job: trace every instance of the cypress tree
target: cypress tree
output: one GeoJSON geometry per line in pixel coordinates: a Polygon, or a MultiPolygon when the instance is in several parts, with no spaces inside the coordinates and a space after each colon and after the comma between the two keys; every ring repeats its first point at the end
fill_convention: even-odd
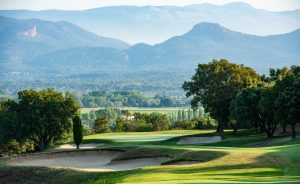
{"type": "Polygon", "coordinates": [[[76,145],[77,149],[79,149],[79,145],[82,141],[83,137],[83,129],[80,116],[79,115],[75,115],[73,119],[73,136],[74,142],[76,145]]]}

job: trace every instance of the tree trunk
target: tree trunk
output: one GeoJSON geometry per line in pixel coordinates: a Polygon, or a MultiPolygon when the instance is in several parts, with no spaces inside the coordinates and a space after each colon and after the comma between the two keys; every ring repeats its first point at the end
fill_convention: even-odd
{"type": "Polygon", "coordinates": [[[236,135],[239,128],[239,123],[238,123],[235,125],[234,125],[233,129],[234,127],[233,135],[236,135]]]}
{"type": "Polygon", "coordinates": [[[292,126],[292,139],[295,139],[296,137],[296,135],[295,124],[290,125],[292,126]]]}
{"type": "Polygon", "coordinates": [[[79,144],[76,144],[76,148],[79,149],[79,144]]]}
{"type": "Polygon", "coordinates": [[[285,135],[286,131],[286,125],[282,125],[282,131],[285,135]]]}
{"type": "Polygon", "coordinates": [[[223,123],[220,121],[218,121],[217,130],[216,132],[219,133],[223,133],[223,123]]]}

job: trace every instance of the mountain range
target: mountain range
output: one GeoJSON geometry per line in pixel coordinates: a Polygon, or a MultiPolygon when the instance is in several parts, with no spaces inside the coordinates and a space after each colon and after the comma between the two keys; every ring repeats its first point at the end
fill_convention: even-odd
{"type": "Polygon", "coordinates": [[[10,69],[39,68],[54,69],[61,69],[75,66],[85,71],[101,69],[126,68],[141,69],[146,68],[155,70],[160,69],[165,69],[169,67],[190,69],[195,68],[197,63],[202,62],[207,62],[213,59],[225,58],[237,63],[241,63],[253,67],[261,72],[265,72],[271,67],[278,67],[300,63],[300,29],[296,30],[290,33],[270,36],[258,36],[232,31],[215,23],[200,23],[196,25],[189,31],[182,35],[173,37],[159,44],[151,45],[141,43],[132,46],[120,40],[98,36],[67,22],[54,22],[35,19],[23,20],[19,20],[11,18],[0,17],[1,24],[0,29],[1,40],[0,47],[2,48],[0,52],[2,70],[10,69]]]}
{"type": "Polygon", "coordinates": [[[125,49],[131,46],[127,43],[116,39],[99,36],[95,34],[82,29],[79,27],[67,22],[57,22],[45,21],[37,19],[20,20],[11,18],[4,17],[0,17],[0,65],[2,69],[10,69],[14,70],[22,67],[22,64],[25,59],[33,58],[42,54],[61,49],[64,49],[76,47],[85,47],[89,46],[98,47],[110,47],[116,49],[125,49]]]}
{"type": "Polygon", "coordinates": [[[56,10],[28,11],[30,10],[1,10],[0,15],[20,19],[30,19],[34,18],[51,21],[67,21],[96,34],[120,39],[132,44],[141,42],[151,44],[155,44],[160,43],[174,36],[181,35],[190,30],[195,25],[202,22],[210,22],[217,23],[229,29],[239,32],[247,33],[247,34],[264,36],[268,35],[288,33],[300,27],[300,10],[280,12],[273,12],[260,9],[256,9],[245,3],[236,2],[223,5],[203,4],[184,6],[120,6],[104,7],[92,9],[72,11],[56,10]]]}

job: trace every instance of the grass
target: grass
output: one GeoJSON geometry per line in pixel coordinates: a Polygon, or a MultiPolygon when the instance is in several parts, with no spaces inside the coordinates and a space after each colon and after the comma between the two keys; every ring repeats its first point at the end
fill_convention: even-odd
{"type": "Polygon", "coordinates": [[[179,155],[172,159],[163,163],[164,165],[169,164],[175,163],[183,161],[191,161],[206,162],[219,158],[226,155],[226,152],[220,151],[190,151],[186,152],[182,153],[184,154],[179,155]]]}
{"type": "Polygon", "coordinates": [[[114,159],[114,161],[125,160],[141,158],[161,157],[169,157],[173,158],[185,152],[185,150],[179,149],[161,148],[135,148],[137,149],[130,150],[123,154],[122,154],[114,159]]]}
{"type": "Polygon", "coordinates": [[[119,149],[127,151],[115,160],[122,160],[143,157],[147,157],[167,156],[173,158],[173,162],[180,161],[200,161],[199,163],[188,165],[166,165],[149,167],[126,171],[95,173],[64,169],[53,169],[42,167],[16,167],[8,166],[4,163],[0,161],[0,183],[74,183],[103,184],[117,183],[128,184],[153,183],[157,184],[180,183],[184,184],[201,183],[286,183],[300,183],[300,158],[299,154],[300,150],[300,139],[283,141],[275,143],[266,147],[255,147],[254,145],[258,144],[267,140],[263,134],[257,134],[251,131],[244,131],[236,136],[232,136],[232,132],[228,131],[223,134],[224,140],[218,143],[199,145],[177,145],[178,136],[195,135],[204,135],[202,136],[214,135],[213,131],[178,131],[138,133],[123,133],[100,134],[84,137],[85,141],[94,142],[102,141],[106,143],[102,148],[119,149]],[[168,140],[157,140],[154,136],[170,135],[175,136],[168,140]]]}

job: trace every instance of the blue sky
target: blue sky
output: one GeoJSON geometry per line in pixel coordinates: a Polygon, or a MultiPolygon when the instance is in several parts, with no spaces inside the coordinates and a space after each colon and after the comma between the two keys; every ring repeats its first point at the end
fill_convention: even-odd
{"type": "MultiPolygon", "coordinates": [[[[220,5],[232,2],[235,2],[235,0],[162,0],[102,0],[0,0],[0,9],[22,9],[39,10],[50,9],[73,10],[78,10],[87,9],[106,6],[127,5],[138,5],[136,6],[153,5],[159,6],[162,5],[174,5],[183,6],[193,4],[210,3],[220,5]]],[[[251,5],[256,8],[269,10],[272,11],[284,11],[291,10],[300,9],[300,0],[237,0],[240,2],[245,2],[251,5]]]]}

